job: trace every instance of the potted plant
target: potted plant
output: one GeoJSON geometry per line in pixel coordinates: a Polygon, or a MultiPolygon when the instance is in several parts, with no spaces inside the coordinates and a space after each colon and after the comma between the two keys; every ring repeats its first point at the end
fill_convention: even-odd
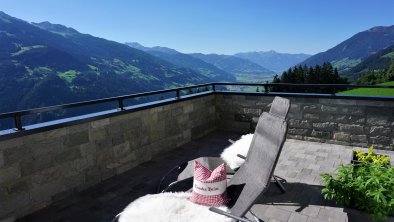
{"type": "Polygon", "coordinates": [[[367,153],[357,150],[353,150],[353,157],[351,161],[351,163],[355,164],[359,164],[363,162],[367,162],[372,163],[381,164],[385,166],[389,166],[390,164],[390,157],[387,155],[378,154],[374,153],[374,147],[372,146],[371,145],[367,153]]]}
{"type": "Polygon", "coordinates": [[[372,146],[367,154],[360,151],[354,152],[357,162],[353,162],[348,165],[339,165],[335,174],[322,174],[322,182],[325,187],[322,189],[322,193],[325,199],[331,200],[335,200],[337,203],[349,208],[352,208],[371,214],[373,221],[385,221],[387,217],[394,215],[394,168],[389,165],[390,160],[386,155],[373,154],[373,148],[372,146]]]}

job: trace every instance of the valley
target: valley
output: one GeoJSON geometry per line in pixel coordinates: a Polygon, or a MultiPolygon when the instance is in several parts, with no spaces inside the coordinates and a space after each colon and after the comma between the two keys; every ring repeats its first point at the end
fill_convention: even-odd
{"type": "MultiPolygon", "coordinates": [[[[60,24],[53,24],[49,22],[29,23],[0,11],[0,73],[0,113],[104,98],[211,82],[265,83],[274,81],[291,69],[301,69],[295,67],[305,65],[312,67],[328,62],[336,69],[341,77],[346,77],[350,83],[378,84],[394,81],[394,26],[376,27],[358,33],[327,51],[311,55],[303,53],[294,54],[272,51],[260,51],[242,52],[229,55],[210,53],[185,53],[163,46],[147,47],[135,42],[120,43],[91,35],[81,33],[74,29],[60,24]]],[[[49,113],[43,116],[33,116],[25,121],[32,123],[40,119],[48,120],[108,109],[114,106],[109,104],[101,107],[90,107],[58,113],[49,113]]],[[[350,93],[392,96],[390,90],[377,91],[360,89],[350,93]]],[[[150,101],[160,98],[152,97],[129,101],[129,105],[150,101]]],[[[258,90],[254,87],[243,87],[235,90],[249,91],[253,92],[258,90]]],[[[282,83],[301,83],[291,79],[283,78],[282,83]]],[[[10,124],[0,122],[0,128],[10,124]]],[[[321,82],[307,82],[314,85],[321,82]]]]}

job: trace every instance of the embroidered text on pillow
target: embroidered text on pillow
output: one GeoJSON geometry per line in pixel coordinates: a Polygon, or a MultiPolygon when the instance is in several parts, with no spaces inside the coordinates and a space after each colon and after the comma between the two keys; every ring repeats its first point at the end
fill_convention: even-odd
{"type": "Polygon", "coordinates": [[[228,201],[226,190],[227,185],[226,178],[226,169],[224,163],[222,164],[212,171],[207,168],[197,161],[195,161],[194,174],[193,192],[190,200],[195,203],[205,205],[212,206],[223,205],[227,203],[228,201]]]}

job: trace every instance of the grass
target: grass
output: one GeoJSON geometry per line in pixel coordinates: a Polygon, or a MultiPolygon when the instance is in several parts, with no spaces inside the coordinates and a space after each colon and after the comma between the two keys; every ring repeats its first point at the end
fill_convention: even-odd
{"type": "Polygon", "coordinates": [[[265,83],[267,81],[271,82],[273,80],[273,76],[268,76],[254,75],[236,74],[235,77],[237,82],[250,83],[265,83]]]}
{"type": "Polygon", "coordinates": [[[20,50],[17,52],[11,54],[11,56],[17,56],[22,54],[32,49],[42,48],[46,47],[42,45],[32,45],[34,46],[30,46],[20,47],[20,50]]]}
{"type": "Polygon", "coordinates": [[[389,52],[391,53],[386,54],[383,56],[381,57],[393,59],[394,57],[394,52],[389,52]]]}
{"type": "MultiPolygon", "coordinates": [[[[128,75],[132,79],[140,79],[148,81],[159,81],[159,79],[152,75],[144,73],[139,68],[124,62],[121,60],[116,58],[112,60],[108,60],[102,59],[103,63],[111,68],[116,74],[123,75],[128,75]]],[[[92,69],[97,68],[93,66],[92,66],[88,66],[92,69]]],[[[97,71],[98,73],[98,68],[97,71]]]]}
{"type": "Polygon", "coordinates": [[[355,59],[344,58],[342,59],[337,61],[333,61],[333,63],[332,63],[334,67],[339,68],[337,69],[341,70],[353,67],[360,63],[361,61],[361,59],[359,59],[355,60],[355,59]]]}
{"type": "Polygon", "coordinates": [[[8,32],[4,31],[0,31],[0,33],[3,33],[9,37],[15,37],[15,34],[12,34],[8,32]]]}
{"type": "Polygon", "coordinates": [[[94,71],[95,72],[97,73],[95,74],[100,74],[99,69],[95,66],[89,64],[88,66],[90,70],[94,71]]]}
{"type": "Polygon", "coordinates": [[[63,79],[68,83],[72,83],[73,79],[77,77],[78,74],[80,74],[80,72],[73,70],[68,70],[70,71],[63,72],[59,72],[57,73],[59,77],[63,79]]]}
{"type": "Polygon", "coordinates": [[[392,82],[387,82],[379,84],[377,85],[388,86],[394,86],[394,81],[390,81],[392,82]]]}
{"type": "MultiPolygon", "coordinates": [[[[358,88],[354,89],[342,92],[337,93],[337,94],[342,95],[359,95],[378,96],[394,96],[394,88],[390,89],[378,88],[358,88]]],[[[382,83],[377,85],[388,86],[394,86],[394,81],[392,81],[390,82],[382,83]]]]}
{"type": "MultiPolygon", "coordinates": [[[[246,92],[256,92],[257,87],[255,86],[247,86],[245,87],[241,87],[241,91],[246,92]]],[[[259,87],[259,91],[261,91],[262,87],[259,87]]],[[[263,89],[264,91],[264,88],[263,89]]]]}

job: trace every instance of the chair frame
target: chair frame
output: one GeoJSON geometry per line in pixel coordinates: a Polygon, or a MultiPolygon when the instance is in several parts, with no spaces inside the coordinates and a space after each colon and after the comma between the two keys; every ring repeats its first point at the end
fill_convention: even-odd
{"type": "MultiPolygon", "coordinates": [[[[270,113],[264,113],[260,116],[247,157],[240,155],[236,156],[245,159],[245,163],[235,172],[233,177],[229,181],[228,187],[235,186],[240,186],[242,182],[246,179],[240,191],[236,191],[237,195],[234,204],[229,208],[233,213],[226,212],[214,207],[209,208],[210,211],[229,217],[238,221],[247,222],[253,222],[244,216],[247,212],[251,213],[255,222],[263,221],[250,210],[259,196],[263,195],[268,188],[272,178],[273,178],[279,188],[284,192],[286,191],[280,180],[285,180],[273,174],[285,141],[287,132],[287,123],[285,119],[287,115],[290,105],[290,101],[279,97],[281,104],[287,103],[287,110],[279,109],[274,109],[274,104],[271,106],[270,113]],[[260,169],[265,166],[270,167],[265,171],[261,171],[256,178],[258,178],[256,182],[254,176],[250,177],[251,169],[258,167],[260,169]],[[262,144],[268,144],[265,154],[258,151],[262,144]],[[269,161],[259,161],[262,156],[269,161]],[[274,132],[269,138],[270,127],[274,132]],[[269,154],[269,150],[273,151],[274,153],[269,154]],[[269,128],[264,130],[264,125],[269,128]],[[256,187],[256,183],[261,184],[256,187]],[[247,204],[245,206],[245,200],[247,204]]],[[[166,178],[175,171],[178,171],[178,178],[187,167],[190,167],[190,161],[174,167],[161,179],[157,192],[166,178]]],[[[192,176],[172,183],[160,192],[168,191],[177,184],[186,181],[192,186],[193,176],[192,176]]],[[[117,221],[120,214],[115,217],[113,221],[117,221]]],[[[212,160],[219,161],[219,158],[212,160]]],[[[228,194],[230,195],[229,190],[228,188],[228,194]]]]}
{"type": "MultiPolygon", "coordinates": [[[[290,109],[290,105],[291,105],[289,100],[278,96],[276,96],[273,101],[270,105],[270,109],[269,113],[285,120],[286,119],[290,109]]],[[[175,174],[179,175],[185,168],[187,166],[188,162],[184,162],[174,167],[169,171],[162,177],[158,186],[156,190],[156,193],[165,192],[171,189],[172,189],[171,185],[174,181],[169,183],[164,189],[163,186],[170,176],[175,174]]],[[[274,182],[281,191],[282,193],[286,193],[287,192],[283,183],[284,183],[288,182],[283,178],[276,175],[273,175],[274,182]]],[[[246,157],[240,154],[236,154],[239,158],[246,159],[246,157]]],[[[235,173],[238,169],[234,169],[236,170],[228,172],[227,173],[231,175],[235,173]]],[[[227,140],[231,143],[235,143],[235,141],[230,139],[227,140]]],[[[217,158],[215,157],[209,157],[212,158],[217,158]]]]}
{"type": "MultiPolygon", "coordinates": [[[[271,170],[269,173],[269,177],[273,178],[279,188],[282,184],[280,182],[281,178],[273,175],[275,168],[277,163],[284,143],[286,139],[287,128],[287,124],[285,120],[279,117],[269,113],[266,113],[262,115],[268,115],[272,117],[282,121],[285,126],[285,131],[281,133],[283,133],[281,141],[279,145],[278,150],[275,156],[275,161],[272,166],[271,170]]],[[[219,209],[214,207],[210,207],[209,210],[216,213],[229,217],[238,221],[247,222],[251,222],[253,221],[258,222],[263,221],[256,216],[250,209],[256,200],[252,200],[247,206],[247,211],[245,212],[250,212],[253,217],[253,220],[244,217],[244,214],[240,217],[231,213],[223,211],[219,209]]],[[[189,178],[174,182],[167,187],[164,191],[169,191],[179,183],[187,182],[188,186],[185,187],[191,188],[193,183],[193,177],[189,177],[189,178]]],[[[267,181],[267,182],[259,196],[263,195],[263,194],[268,188],[271,180],[267,181]]],[[[244,167],[248,167],[246,165],[248,158],[246,158],[245,162],[239,169],[244,167]]],[[[236,174],[230,179],[229,183],[233,180],[236,175],[236,174]]],[[[174,167],[173,170],[180,170],[181,168],[174,167]]],[[[235,173],[243,173],[237,171],[235,173]]],[[[253,146],[251,143],[251,150],[253,146]]],[[[259,124],[261,124],[259,119],[259,124]]],[[[257,126],[256,129],[257,131],[257,126]]],[[[280,136],[282,135],[277,135],[280,136]]]]}

